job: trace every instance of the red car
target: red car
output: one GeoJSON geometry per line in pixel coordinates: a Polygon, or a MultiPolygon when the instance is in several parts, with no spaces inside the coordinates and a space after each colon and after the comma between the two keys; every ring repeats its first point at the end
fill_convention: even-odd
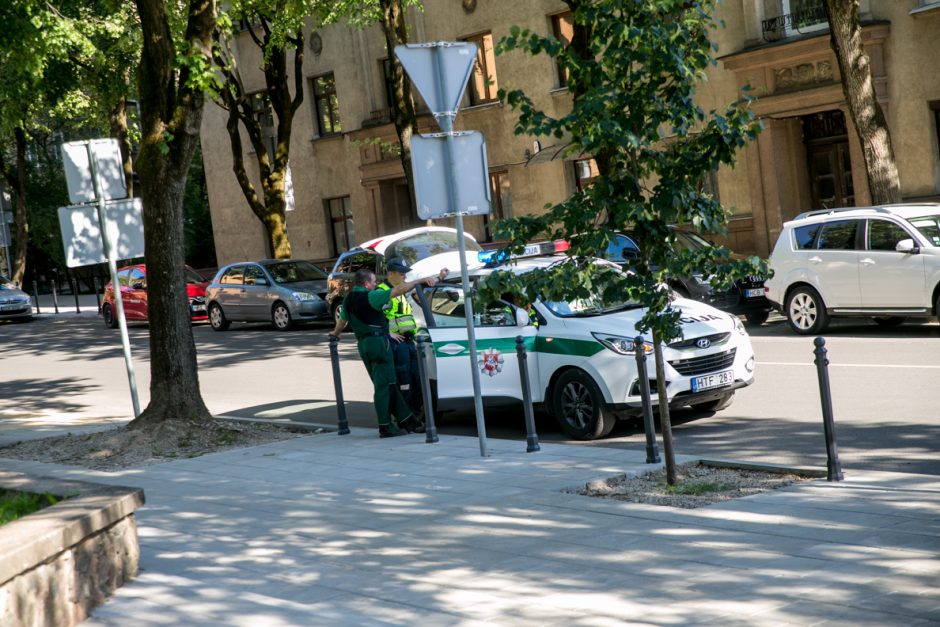
{"type": "MultiPolygon", "coordinates": [[[[138,264],[121,268],[118,272],[118,281],[121,286],[122,300],[126,321],[148,321],[146,264],[138,264]]],[[[191,268],[187,266],[184,271],[187,293],[190,304],[191,320],[202,321],[207,319],[205,300],[205,293],[208,282],[191,268]]],[[[110,281],[105,288],[101,311],[105,324],[109,328],[118,328],[117,312],[112,284],[110,281]]]]}

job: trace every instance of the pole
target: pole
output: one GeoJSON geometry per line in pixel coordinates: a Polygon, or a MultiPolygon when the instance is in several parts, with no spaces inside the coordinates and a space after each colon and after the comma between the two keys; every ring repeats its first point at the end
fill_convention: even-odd
{"type": "Polygon", "coordinates": [[[523,335],[519,335],[515,338],[520,374],[520,380],[523,396],[524,412],[527,435],[527,452],[538,452],[540,448],[534,422],[534,414],[532,404],[527,363],[527,353],[525,347],[523,335]]]}
{"type": "Polygon", "coordinates": [[[827,481],[840,481],[844,479],[838,454],[834,428],[834,422],[828,372],[828,364],[827,351],[824,337],[818,337],[813,340],[816,347],[814,351],[820,390],[827,455],[827,481]]]}
{"type": "Polygon", "coordinates": [[[96,296],[97,310],[100,315],[101,312],[101,297],[99,291],[99,285],[98,278],[97,274],[93,274],[92,278],[93,284],[93,290],[96,296]]]}
{"type": "MultiPolygon", "coordinates": [[[[461,279],[464,297],[470,366],[473,387],[476,422],[481,456],[488,457],[486,434],[476,347],[472,301],[466,258],[463,217],[457,203],[455,184],[458,174],[456,170],[454,155],[453,121],[457,111],[449,111],[435,116],[439,125],[445,134],[446,142],[445,155],[447,162],[449,211],[456,215],[456,227],[460,259],[461,279]]],[[[446,100],[443,90],[445,85],[443,64],[440,58],[442,46],[435,46],[433,50],[435,67],[438,79],[437,83],[441,102],[446,100]]]]}
{"type": "MultiPolygon", "coordinates": [[[[35,301],[36,311],[37,314],[41,313],[39,301],[38,284],[35,278],[32,283],[33,285],[33,296],[35,301]]],[[[34,275],[35,277],[35,272],[34,275]]]]}
{"type": "Polygon", "coordinates": [[[98,174],[98,167],[96,155],[90,143],[86,143],[95,195],[97,202],[97,210],[99,225],[112,283],[127,374],[131,395],[134,414],[135,418],[141,414],[135,374],[123,305],[123,300],[117,274],[116,260],[114,256],[114,251],[106,221],[106,206],[98,174]]]}
{"type": "Polygon", "coordinates": [[[330,336],[329,343],[329,347],[337,408],[338,424],[338,435],[345,435],[350,433],[345,407],[344,397],[342,388],[340,366],[338,351],[338,344],[339,338],[334,336],[330,336]]]}
{"type": "Polygon", "coordinates": [[[437,443],[439,440],[434,418],[434,413],[433,398],[430,387],[430,380],[425,349],[425,341],[423,336],[419,334],[416,337],[416,347],[418,358],[419,371],[426,426],[426,443],[437,443]]]}
{"type": "Polygon", "coordinates": [[[646,463],[660,463],[661,461],[656,440],[652,409],[648,372],[644,347],[645,343],[641,336],[637,336],[634,340],[634,348],[637,366],[638,385],[640,389],[646,441],[646,463]]]}
{"type": "Polygon", "coordinates": [[[80,309],[78,293],[78,282],[77,278],[72,277],[71,273],[67,271],[67,278],[69,282],[70,288],[72,289],[74,298],[75,304],[76,313],[80,313],[80,309]]]}

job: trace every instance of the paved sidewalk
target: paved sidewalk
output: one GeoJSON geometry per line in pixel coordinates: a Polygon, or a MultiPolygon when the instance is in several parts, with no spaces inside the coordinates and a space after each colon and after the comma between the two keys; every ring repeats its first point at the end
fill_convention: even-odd
{"type": "Polygon", "coordinates": [[[940,477],[846,470],[846,482],[819,480],[691,511],[583,497],[563,492],[598,477],[645,470],[644,452],[543,443],[541,452],[526,454],[524,442],[489,440],[491,457],[481,458],[476,438],[446,436],[429,446],[421,435],[379,440],[373,430],[355,430],[348,437],[329,433],[113,473],[1,459],[1,469],[143,487],[148,501],[137,515],[142,555],[140,575],[94,612],[86,625],[231,625],[235,626],[388,625],[906,625],[940,624],[940,477]]]}

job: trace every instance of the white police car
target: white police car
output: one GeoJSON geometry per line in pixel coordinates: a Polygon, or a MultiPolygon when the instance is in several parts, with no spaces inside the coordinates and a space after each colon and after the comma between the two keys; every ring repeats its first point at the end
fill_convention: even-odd
{"type": "MultiPolygon", "coordinates": [[[[634,302],[600,303],[591,299],[566,302],[535,302],[533,306],[540,324],[533,325],[526,311],[503,301],[486,305],[474,302],[474,326],[482,395],[487,406],[522,400],[515,337],[522,335],[525,343],[532,401],[555,417],[570,437],[588,440],[608,435],[618,419],[641,415],[641,399],[634,349],[635,327],[644,310],[634,302]]],[[[747,332],[738,318],[696,301],[678,298],[672,304],[681,310],[682,338],[664,347],[667,393],[671,407],[693,406],[705,410],[719,410],[729,406],[737,389],[753,383],[755,356],[747,332]]],[[[452,279],[422,290],[416,297],[415,314],[433,346],[428,368],[437,412],[469,408],[474,404],[463,294],[457,273],[452,273],[452,279]]],[[[519,273],[558,262],[557,257],[523,259],[499,268],[519,273]]],[[[650,354],[646,364],[653,402],[657,403],[654,357],[650,354]]],[[[474,280],[494,270],[477,267],[469,272],[474,280]]],[[[647,333],[643,350],[652,353],[652,344],[647,333]]]]}

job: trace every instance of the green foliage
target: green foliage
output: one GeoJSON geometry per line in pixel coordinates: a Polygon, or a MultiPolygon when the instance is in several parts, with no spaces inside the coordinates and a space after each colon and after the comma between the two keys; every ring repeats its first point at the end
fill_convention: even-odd
{"type": "Polygon", "coordinates": [[[186,262],[194,268],[208,268],[216,266],[217,262],[208,197],[207,187],[201,150],[197,147],[187,179],[184,197],[184,231],[186,251],[185,256],[186,262]]]}
{"type": "MultiPolygon", "coordinates": [[[[382,0],[334,0],[328,3],[327,11],[323,14],[323,23],[327,24],[344,22],[357,28],[365,28],[381,22],[383,14],[382,0]]],[[[403,8],[415,7],[419,10],[423,10],[423,0],[398,0],[403,8]]]]}
{"type": "Polygon", "coordinates": [[[48,493],[38,494],[8,490],[0,488],[0,525],[7,523],[35,512],[43,508],[58,502],[60,498],[48,493]]]}
{"type": "Polygon", "coordinates": [[[352,145],[357,147],[361,145],[373,145],[379,147],[381,151],[390,155],[400,156],[402,148],[399,142],[390,142],[377,137],[373,137],[360,140],[351,140],[352,145]]]}
{"type": "MultiPolygon", "coordinates": [[[[595,156],[601,175],[591,184],[540,216],[524,216],[497,223],[497,236],[508,241],[508,251],[519,252],[526,242],[545,237],[566,239],[570,242],[569,259],[546,271],[527,273],[525,290],[550,298],[575,295],[588,289],[625,293],[648,307],[639,330],[652,329],[664,342],[679,336],[678,312],[670,308],[670,296],[661,286],[666,276],[715,275],[718,285],[744,275],[765,273],[766,265],[755,257],[740,263],[727,261],[728,251],[719,248],[695,253],[676,253],[672,245],[675,236],[670,225],[686,225],[700,232],[726,233],[727,214],[718,201],[701,190],[700,182],[721,164],[734,164],[736,152],[755,137],[760,128],[745,100],[731,104],[722,111],[704,111],[694,102],[695,88],[715,62],[708,32],[718,26],[712,16],[712,3],[681,0],[594,0],[581,2],[573,13],[575,24],[587,29],[587,55],[580,55],[575,45],[565,47],[556,38],[513,27],[497,48],[499,55],[518,50],[531,55],[545,54],[555,59],[568,75],[568,87],[574,98],[570,114],[556,118],[542,110],[521,90],[500,90],[500,97],[519,113],[515,133],[551,137],[568,144],[566,154],[595,156]],[[644,255],[631,275],[616,274],[584,261],[605,249],[616,231],[630,229],[638,239],[644,255]]],[[[500,274],[489,277],[481,289],[485,298],[521,288],[517,279],[500,274]]]]}

